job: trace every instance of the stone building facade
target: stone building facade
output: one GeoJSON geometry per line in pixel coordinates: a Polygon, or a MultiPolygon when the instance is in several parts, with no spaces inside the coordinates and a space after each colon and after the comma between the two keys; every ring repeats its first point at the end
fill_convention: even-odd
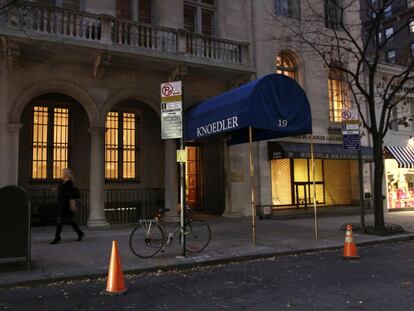
{"type": "MultiPolygon", "coordinates": [[[[140,200],[147,196],[156,196],[161,205],[164,200],[154,189],[164,191],[167,208],[176,209],[178,183],[175,157],[176,141],[161,141],[160,128],[160,83],[181,78],[185,86],[185,108],[224,91],[254,73],[250,58],[250,23],[241,24],[237,21],[250,19],[250,1],[244,1],[238,10],[230,10],[228,1],[160,1],[114,1],[57,1],[16,2],[9,5],[4,0],[0,23],[2,53],[0,64],[0,113],[1,117],[0,185],[17,184],[32,191],[54,188],[61,168],[68,166],[73,168],[79,188],[88,190],[90,214],[88,225],[101,225],[107,223],[104,212],[112,195],[117,195],[128,211],[128,194],[119,190],[141,189],[140,200]]],[[[207,141],[197,156],[203,159],[202,167],[197,168],[196,179],[206,178],[193,190],[207,198],[203,203],[203,209],[217,214],[224,210],[224,194],[220,182],[224,167],[220,163],[221,139],[207,141]]]]}
{"type": "MultiPolygon", "coordinates": [[[[327,32],[331,30],[324,22],[326,18],[326,9],[331,1],[289,1],[281,0],[271,1],[259,0],[253,2],[253,59],[257,72],[257,76],[273,73],[285,74],[296,80],[305,91],[311,105],[313,130],[315,149],[319,154],[316,159],[316,200],[318,206],[358,205],[359,199],[358,163],[355,157],[347,158],[342,144],[341,121],[341,111],[353,107],[343,79],[340,74],[327,69],[319,55],[313,52],[302,42],[294,42],[293,38],[285,38],[286,29],[282,24],[297,25],[298,29],[307,29],[307,22],[316,19],[308,14],[317,14],[320,32],[327,32]]],[[[310,155],[307,151],[301,155],[295,152],[290,152],[291,155],[281,159],[273,159],[271,155],[274,142],[262,141],[254,144],[257,202],[259,206],[272,207],[274,212],[282,209],[305,208],[313,205],[310,155]]],[[[229,180],[230,194],[227,198],[227,213],[249,215],[249,178],[248,154],[245,144],[230,148],[229,180]],[[245,196],[238,195],[246,192],[245,196]]],[[[304,149],[310,142],[310,136],[305,137],[288,137],[277,141],[277,148],[289,154],[289,151],[304,149]]],[[[345,12],[349,22],[361,23],[358,14],[359,8],[358,4],[345,12]]],[[[364,191],[370,192],[370,164],[364,164],[363,173],[364,191]]],[[[365,135],[362,139],[362,145],[369,145],[365,135]]]]}
{"type": "MultiPolygon", "coordinates": [[[[341,143],[338,128],[337,112],[347,106],[339,76],[328,72],[317,57],[303,54],[300,46],[294,47],[270,39],[269,34],[284,30],[275,28],[271,22],[274,14],[297,19],[306,12],[305,2],[295,1],[239,0],[236,7],[233,1],[219,0],[101,0],[49,0],[11,3],[0,1],[3,7],[0,17],[0,32],[2,52],[0,62],[0,185],[17,184],[31,191],[53,191],[61,168],[68,166],[74,170],[78,187],[84,189],[89,210],[88,226],[107,225],[110,212],[118,207],[125,213],[137,208],[137,204],[163,205],[175,211],[178,200],[178,180],[175,154],[177,145],[173,140],[162,141],[160,131],[160,82],[182,80],[184,87],[184,109],[239,85],[253,78],[276,72],[289,75],[305,89],[311,103],[316,144],[334,145],[333,154],[337,154],[341,143]]],[[[187,181],[187,200],[193,208],[209,213],[232,215],[250,215],[248,156],[246,145],[227,146],[225,137],[219,136],[188,144],[187,181]]],[[[276,162],[268,157],[269,142],[254,143],[257,194],[257,204],[281,208],[306,207],[310,202],[309,158],[287,158],[276,162]],[[278,199],[281,182],[288,181],[283,189],[289,195],[278,199]],[[288,173],[280,180],[276,175],[283,172],[288,173]]],[[[339,154],[339,159],[319,159],[318,205],[351,205],[359,198],[356,161],[343,158],[339,154]],[[339,180],[335,173],[339,168],[344,172],[339,180]]],[[[294,144],[309,143],[309,138],[297,137],[283,140],[294,144]]]]}

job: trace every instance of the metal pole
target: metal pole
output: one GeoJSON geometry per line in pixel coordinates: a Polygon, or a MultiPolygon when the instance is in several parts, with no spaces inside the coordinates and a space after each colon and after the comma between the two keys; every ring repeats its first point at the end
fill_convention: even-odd
{"type": "Polygon", "coordinates": [[[311,136],[311,162],[312,170],[313,190],[313,194],[314,214],[314,226],[315,236],[315,240],[318,240],[318,228],[317,213],[316,194],[315,172],[314,150],[313,137],[313,133],[311,136]]]}
{"type": "Polygon", "coordinates": [[[361,216],[361,228],[364,233],[366,233],[365,217],[364,194],[363,175],[363,165],[361,153],[361,145],[358,151],[358,159],[359,175],[359,179],[360,199],[360,204],[361,212],[360,210],[361,216]]]}
{"type": "Polygon", "coordinates": [[[254,168],[253,157],[252,136],[252,127],[249,127],[249,152],[250,172],[250,176],[251,196],[251,204],[252,224],[252,239],[253,245],[256,245],[256,216],[255,203],[254,182],[254,168]]]}
{"type": "MultiPolygon", "coordinates": [[[[180,217],[181,229],[181,254],[182,256],[186,256],[185,245],[185,162],[181,161],[180,162],[180,191],[181,213],[180,217]]],[[[184,149],[185,151],[184,137],[180,138],[180,149],[182,153],[184,149]]]]}
{"type": "MultiPolygon", "coordinates": [[[[185,166],[186,162],[181,158],[180,165],[180,192],[181,212],[180,216],[181,236],[181,256],[185,257],[186,255],[185,244],[186,246],[185,227],[185,210],[186,206],[185,187],[185,166]]],[[[184,119],[182,115],[182,134],[180,140],[180,152],[183,153],[185,152],[184,129],[184,119]]],[[[182,98],[184,98],[184,88],[182,88],[182,98]]],[[[184,108],[184,101],[182,101],[182,105],[184,108]]]]}

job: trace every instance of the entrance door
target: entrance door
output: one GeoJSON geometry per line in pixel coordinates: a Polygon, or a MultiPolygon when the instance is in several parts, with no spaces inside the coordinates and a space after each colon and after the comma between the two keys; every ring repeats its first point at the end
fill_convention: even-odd
{"type": "Polygon", "coordinates": [[[298,208],[301,206],[304,206],[305,210],[309,204],[311,204],[309,189],[309,185],[306,183],[295,183],[295,203],[298,208]]]}
{"type": "Polygon", "coordinates": [[[186,146],[187,154],[186,177],[186,201],[188,205],[192,208],[196,210],[201,210],[203,206],[202,205],[202,179],[201,151],[201,147],[195,146],[186,146]]]}

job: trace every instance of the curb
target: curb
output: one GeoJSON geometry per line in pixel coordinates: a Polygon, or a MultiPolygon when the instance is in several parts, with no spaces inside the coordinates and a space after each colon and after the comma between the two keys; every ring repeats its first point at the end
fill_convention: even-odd
{"type": "MultiPolygon", "coordinates": [[[[325,251],[329,251],[342,249],[344,245],[332,245],[332,246],[283,251],[255,254],[250,254],[233,257],[228,257],[212,259],[198,262],[185,262],[178,264],[174,264],[166,266],[155,266],[147,268],[131,269],[125,270],[123,271],[124,275],[133,275],[137,274],[159,272],[157,271],[167,272],[177,270],[186,270],[199,267],[204,267],[213,266],[221,264],[243,262],[274,257],[281,257],[294,255],[309,254],[325,251]]],[[[56,277],[57,278],[47,277],[39,279],[0,284],[0,289],[7,288],[34,286],[42,285],[50,283],[57,283],[67,281],[79,281],[87,279],[96,280],[102,278],[106,278],[107,272],[103,273],[99,272],[99,273],[86,274],[70,276],[56,277]]],[[[402,235],[380,240],[375,240],[356,243],[357,246],[366,247],[364,246],[380,245],[401,242],[405,242],[414,240],[414,233],[409,233],[411,234],[402,235]]]]}

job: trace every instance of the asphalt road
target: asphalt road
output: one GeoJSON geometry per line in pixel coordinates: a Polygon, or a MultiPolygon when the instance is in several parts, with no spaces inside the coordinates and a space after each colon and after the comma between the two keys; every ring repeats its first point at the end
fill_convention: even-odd
{"type": "Polygon", "coordinates": [[[29,287],[0,289],[0,310],[165,310],[351,310],[414,310],[414,242],[398,243],[359,248],[362,259],[355,261],[348,261],[341,258],[339,251],[333,251],[274,258],[191,269],[192,270],[149,273],[127,276],[126,283],[129,290],[125,296],[107,296],[102,293],[105,287],[105,279],[97,280],[69,281],[29,287]]]}

